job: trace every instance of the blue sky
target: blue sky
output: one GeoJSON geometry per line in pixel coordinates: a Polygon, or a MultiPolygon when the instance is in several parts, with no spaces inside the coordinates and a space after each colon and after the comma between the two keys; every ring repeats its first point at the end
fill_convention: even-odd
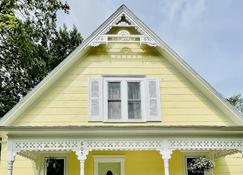
{"type": "Polygon", "coordinates": [[[81,33],[85,38],[92,32],[123,3],[131,10],[159,36],[173,48],[190,65],[221,94],[226,97],[241,93],[243,94],[243,0],[152,0],[93,0],[67,0],[71,7],[70,14],[66,15],[60,14],[59,25],[64,23],[69,27],[76,25],[81,33]]]}

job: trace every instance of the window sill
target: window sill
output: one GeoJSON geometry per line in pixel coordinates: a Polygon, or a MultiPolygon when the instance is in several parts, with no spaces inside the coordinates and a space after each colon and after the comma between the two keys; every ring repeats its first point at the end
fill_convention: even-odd
{"type": "Polygon", "coordinates": [[[87,122],[93,122],[108,123],[152,123],[150,122],[154,123],[157,122],[161,122],[161,120],[156,120],[150,121],[139,119],[141,120],[98,120],[100,121],[96,120],[90,120],[87,122]]]}
{"type": "Polygon", "coordinates": [[[114,120],[104,120],[103,123],[145,123],[148,121],[140,119],[136,119],[132,120],[133,119],[127,120],[122,120],[118,119],[120,120],[116,120],[112,119],[114,120]]]}

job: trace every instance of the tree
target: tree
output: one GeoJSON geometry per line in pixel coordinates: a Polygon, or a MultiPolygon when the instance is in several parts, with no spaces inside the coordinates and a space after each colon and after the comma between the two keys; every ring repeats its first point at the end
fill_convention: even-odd
{"type": "Polygon", "coordinates": [[[242,99],[241,94],[237,95],[235,95],[229,98],[227,98],[227,101],[234,106],[241,112],[243,113],[243,97],[242,99]]]}
{"type": "Polygon", "coordinates": [[[0,3],[0,98],[0,118],[7,112],[24,96],[36,85],[56,66],[82,42],[82,38],[75,26],[70,32],[65,25],[58,30],[56,24],[58,11],[62,11],[68,14],[69,8],[67,3],[60,0],[2,0],[0,3]]]}

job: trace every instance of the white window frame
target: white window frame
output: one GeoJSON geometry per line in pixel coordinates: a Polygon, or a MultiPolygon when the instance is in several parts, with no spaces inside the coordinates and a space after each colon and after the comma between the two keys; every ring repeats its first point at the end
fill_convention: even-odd
{"type": "MultiPolygon", "coordinates": [[[[183,155],[183,162],[185,175],[188,175],[187,164],[187,158],[195,158],[202,157],[206,157],[212,160],[213,160],[213,157],[207,152],[196,152],[193,151],[189,152],[184,152],[183,155]]],[[[212,171],[210,172],[204,172],[204,175],[212,175],[212,171]]]]}
{"type": "Polygon", "coordinates": [[[42,168],[42,173],[40,174],[47,175],[47,173],[46,160],[50,158],[60,159],[64,159],[64,175],[68,175],[68,163],[69,159],[67,154],[59,153],[51,154],[48,153],[43,155],[43,159],[42,159],[44,163],[44,168],[42,168]]]}
{"type": "Polygon", "coordinates": [[[120,165],[121,175],[125,175],[125,156],[121,155],[97,155],[93,156],[94,158],[94,175],[98,175],[98,164],[101,163],[120,163],[120,165]]]}
{"type": "Polygon", "coordinates": [[[145,114],[146,113],[145,108],[145,78],[133,77],[104,77],[103,82],[104,88],[104,102],[103,100],[104,108],[104,122],[144,122],[146,121],[145,114]],[[121,119],[108,119],[108,83],[110,82],[120,82],[121,84],[121,119]],[[127,82],[140,82],[141,103],[141,119],[129,119],[128,116],[128,95],[127,82]]]}

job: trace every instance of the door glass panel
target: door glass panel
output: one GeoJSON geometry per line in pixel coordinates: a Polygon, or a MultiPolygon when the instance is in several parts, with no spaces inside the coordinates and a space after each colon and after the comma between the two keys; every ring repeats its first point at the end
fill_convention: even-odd
{"type": "Polygon", "coordinates": [[[121,169],[120,171],[121,165],[119,162],[112,162],[110,163],[98,163],[98,175],[120,175],[121,169]]]}
{"type": "Polygon", "coordinates": [[[106,174],[107,175],[113,175],[112,171],[109,170],[106,174]]]}

